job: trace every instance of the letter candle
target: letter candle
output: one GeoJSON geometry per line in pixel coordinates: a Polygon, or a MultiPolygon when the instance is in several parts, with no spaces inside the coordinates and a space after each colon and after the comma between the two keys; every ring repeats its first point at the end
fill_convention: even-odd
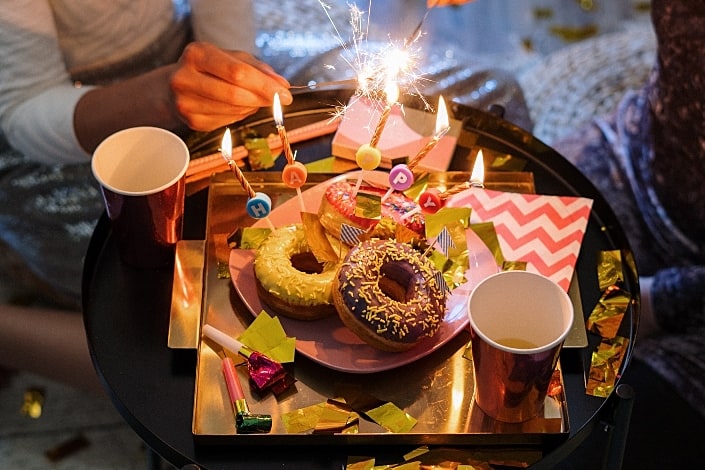
{"type": "Polygon", "coordinates": [[[256,351],[253,351],[240,342],[212,326],[208,324],[204,324],[202,328],[203,335],[210,339],[231,352],[239,354],[247,359],[248,370],[250,377],[256,388],[260,393],[282,380],[286,377],[286,371],[281,364],[256,351]]]}
{"type": "Polygon", "coordinates": [[[295,159],[291,149],[283,122],[283,114],[278,93],[275,93],[273,100],[273,115],[279,137],[281,141],[288,164],[293,164],[295,159]]]}
{"type": "Polygon", "coordinates": [[[283,114],[278,93],[275,92],[273,106],[273,116],[280,139],[284,148],[284,152],[287,162],[282,173],[282,181],[288,187],[296,189],[301,211],[302,212],[306,211],[301,189],[307,178],[307,169],[303,164],[295,160],[295,156],[292,152],[283,122],[283,114]]]}
{"type": "Polygon", "coordinates": [[[453,187],[443,192],[438,191],[438,189],[434,188],[429,189],[423,192],[419,198],[419,205],[424,212],[429,213],[434,213],[441,209],[447,199],[451,196],[459,193],[470,188],[484,188],[484,158],[481,148],[478,152],[469,180],[453,187]]]}
{"type": "Polygon", "coordinates": [[[248,200],[246,204],[246,210],[249,215],[256,219],[265,219],[271,229],[275,230],[274,225],[268,217],[271,211],[271,199],[266,194],[259,192],[255,192],[236,163],[232,158],[232,138],[229,128],[226,128],[221,145],[221,154],[227,163],[230,169],[236,177],[245,191],[248,193],[248,200]]]}
{"type": "Polygon", "coordinates": [[[389,81],[385,90],[386,100],[386,105],[380,117],[369,144],[362,144],[356,153],[356,161],[359,167],[363,170],[358,177],[353,195],[356,195],[362,181],[364,171],[370,171],[376,169],[379,165],[381,161],[381,152],[377,147],[382,132],[387,122],[392,110],[398,99],[399,91],[397,84],[393,81],[389,81]]]}
{"type": "Polygon", "coordinates": [[[438,143],[443,136],[447,133],[450,128],[447,110],[444,99],[440,95],[438,105],[436,119],[435,131],[433,136],[408,164],[402,164],[396,165],[390,170],[389,177],[390,188],[382,198],[383,202],[393,191],[405,191],[413,184],[415,179],[413,171],[416,167],[438,143]]]}

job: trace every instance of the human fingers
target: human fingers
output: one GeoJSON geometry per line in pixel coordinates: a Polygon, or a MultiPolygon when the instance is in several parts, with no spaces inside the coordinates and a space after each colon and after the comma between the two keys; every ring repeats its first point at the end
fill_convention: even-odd
{"type": "Polygon", "coordinates": [[[203,43],[194,43],[185,50],[170,80],[174,103],[178,114],[190,127],[201,130],[204,122],[213,121],[203,116],[230,116],[226,123],[245,117],[261,107],[271,105],[274,94],[278,92],[283,104],[289,104],[292,100],[288,82],[270,67],[246,53],[224,51],[214,46],[203,43]]]}

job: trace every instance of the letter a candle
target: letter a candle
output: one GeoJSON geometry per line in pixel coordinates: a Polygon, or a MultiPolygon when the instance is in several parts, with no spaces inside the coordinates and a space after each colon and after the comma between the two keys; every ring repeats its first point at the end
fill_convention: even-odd
{"type": "Polygon", "coordinates": [[[282,173],[282,181],[288,187],[296,189],[301,211],[306,212],[304,202],[301,191],[301,186],[306,183],[307,175],[307,169],[303,164],[295,160],[295,156],[292,152],[283,122],[283,114],[278,93],[275,93],[273,104],[273,115],[279,137],[281,141],[287,161],[282,173]]]}

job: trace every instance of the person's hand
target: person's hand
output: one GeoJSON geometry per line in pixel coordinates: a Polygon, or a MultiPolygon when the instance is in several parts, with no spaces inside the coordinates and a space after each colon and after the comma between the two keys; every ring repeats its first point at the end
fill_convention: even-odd
{"type": "Polygon", "coordinates": [[[453,5],[460,5],[474,0],[427,0],[427,7],[429,8],[446,6],[453,5]]]}
{"type": "Polygon", "coordinates": [[[191,129],[199,131],[208,131],[244,118],[255,112],[262,107],[272,105],[274,94],[278,91],[282,105],[290,104],[293,99],[289,90],[289,83],[269,66],[245,52],[223,50],[211,44],[197,42],[189,45],[184,51],[170,79],[174,105],[179,116],[191,129]]]}

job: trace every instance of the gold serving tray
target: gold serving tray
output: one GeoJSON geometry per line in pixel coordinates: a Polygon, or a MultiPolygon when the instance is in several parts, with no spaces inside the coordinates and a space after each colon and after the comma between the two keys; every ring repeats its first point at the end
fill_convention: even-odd
{"type": "MultiPolygon", "coordinates": [[[[171,348],[197,347],[197,363],[192,430],[195,439],[199,444],[265,445],[312,444],[420,444],[500,446],[526,450],[528,446],[540,453],[567,438],[570,429],[564,392],[547,399],[543,416],[518,424],[500,423],[488,417],[473,404],[474,385],[471,361],[462,356],[469,341],[469,332],[464,330],[441,348],[411,364],[388,371],[365,374],[353,374],[331,370],[298,354],[292,370],[297,382],[282,397],[254,395],[247,385],[244,389],[251,412],[273,415],[273,427],[269,434],[238,434],[222,374],[220,349],[208,340],[200,341],[200,326],[206,322],[234,337],[239,336],[255,318],[242,302],[229,279],[221,275],[226,272],[229,254],[226,238],[236,227],[251,225],[253,221],[244,210],[247,196],[231,173],[217,174],[210,181],[206,238],[204,246],[194,242],[181,242],[178,246],[174,285],[174,301],[169,335],[171,348]],[[335,391],[347,387],[360,387],[380,400],[392,402],[418,421],[410,433],[391,433],[375,423],[361,419],[357,434],[287,434],[281,418],[283,414],[323,402],[335,396],[335,391]],[[203,247],[205,252],[201,252],[203,272],[178,266],[193,266],[203,247]],[[203,284],[202,302],[196,291],[203,284]],[[193,295],[198,298],[185,299],[183,293],[193,295]]],[[[274,207],[295,196],[296,192],[282,184],[280,173],[255,172],[245,174],[254,190],[268,193],[274,207]]],[[[533,174],[521,172],[489,172],[485,184],[488,189],[533,193],[533,174]]],[[[444,188],[468,180],[469,174],[462,172],[429,174],[429,185],[444,188]]],[[[304,191],[337,175],[309,173],[304,191]]],[[[575,297],[577,287],[571,291],[580,328],[584,331],[580,299],[575,297]]]]}

